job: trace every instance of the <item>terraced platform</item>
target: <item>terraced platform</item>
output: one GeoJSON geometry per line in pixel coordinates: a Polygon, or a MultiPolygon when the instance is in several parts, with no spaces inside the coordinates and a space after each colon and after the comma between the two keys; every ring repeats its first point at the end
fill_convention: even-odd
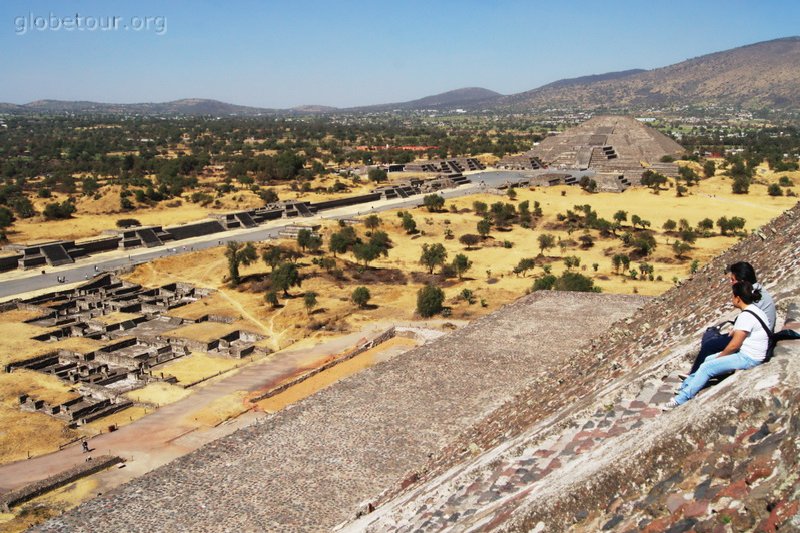
{"type": "Polygon", "coordinates": [[[344,380],[251,427],[226,437],[90,502],[43,526],[42,531],[159,531],[180,524],[179,530],[302,531],[328,529],[353,516],[361,501],[389,486],[408,470],[420,464],[454,436],[486,416],[539,376],[554,376],[561,365],[558,354],[574,350],[616,319],[627,317],[648,299],[641,297],[578,293],[574,294],[538,293],[524,298],[445,337],[344,380]],[[545,335],[541,327],[550,322],[545,335]]]}

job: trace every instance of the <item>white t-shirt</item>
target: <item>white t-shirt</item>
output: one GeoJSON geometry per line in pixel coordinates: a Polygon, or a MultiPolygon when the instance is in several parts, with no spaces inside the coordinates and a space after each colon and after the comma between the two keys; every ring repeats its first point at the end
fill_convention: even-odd
{"type": "MultiPolygon", "coordinates": [[[[743,312],[739,314],[734,323],[733,330],[747,331],[747,335],[739,351],[756,361],[764,361],[768,347],[769,338],[767,333],[755,317],[748,312],[743,312]]],[[[754,304],[750,304],[744,309],[754,313],[759,316],[764,323],[768,325],[768,319],[764,312],[754,304]]]]}

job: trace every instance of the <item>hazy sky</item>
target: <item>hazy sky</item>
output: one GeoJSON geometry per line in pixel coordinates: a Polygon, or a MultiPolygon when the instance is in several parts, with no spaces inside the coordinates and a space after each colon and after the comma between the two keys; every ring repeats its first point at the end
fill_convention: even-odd
{"type": "Polygon", "coordinates": [[[656,68],[708,53],[761,41],[800,34],[800,3],[796,0],[680,0],[602,1],[558,0],[504,1],[437,0],[417,1],[237,1],[31,1],[1,0],[0,5],[0,102],[25,103],[39,99],[88,100],[107,102],[158,102],[190,97],[211,98],[237,104],[281,108],[305,104],[348,106],[404,101],[466,86],[480,86],[506,94],[532,89],[558,79],[635,68],[656,68]]]}

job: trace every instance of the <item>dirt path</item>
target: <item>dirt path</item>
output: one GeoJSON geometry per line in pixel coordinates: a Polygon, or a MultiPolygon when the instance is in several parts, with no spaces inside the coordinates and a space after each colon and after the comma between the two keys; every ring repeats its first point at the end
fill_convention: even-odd
{"type": "Polygon", "coordinates": [[[218,292],[222,296],[246,318],[254,324],[258,326],[262,331],[269,335],[274,333],[269,329],[259,320],[247,311],[245,309],[239,302],[232,298],[227,294],[226,290],[221,288],[218,292]]]}
{"type": "Polygon", "coordinates": [[[114,432],[103,434],[90,440],[91,454],[82,453],[79,444],[51,454],[0,466],[0,492],[11,490],[58,473],[84,461],[91,455],[109,454],[121,456],[127,460],[124,468],[110,470],[98,475],[99,491],[107,490],[156,468],[201,446],[248,425],[266,414],[252,411],[215,427],[204,426],[196,421],[215,401],[241,393],[252,395],[269,389],[302,370],[319,364],[329,355],[339,353],[353,346],[362,338],[372,338],[393,324],[378,322],[356,332],[308,346],[308,342],[299,343],[298,348],[281,351],[255,362],[228,376],[199,387],[187,398],[165,406],[139,420],[114,432]]]}

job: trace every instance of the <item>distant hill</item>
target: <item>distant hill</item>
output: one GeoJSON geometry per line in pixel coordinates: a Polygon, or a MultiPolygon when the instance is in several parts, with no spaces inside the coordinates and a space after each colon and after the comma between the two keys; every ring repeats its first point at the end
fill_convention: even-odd
{"type": "Polygon", "coordinates": [[[488,89],[476,87],[469,87],[454,90],[410,101],[351,108],[347,111],[367,111],[414,110],[435,109],[440,110],[461,108],[468,109],[473,109],[483,106],[491,106],[503,95],[488,89]]]}
{"type": "Polygon", "coordinates": [[[668,66],[651,70],[635,69],[559,80],[529,91],[506,96],[484,88],[472,87],[458,89],[410,101],[341,109],[320,105],[305,105],[283,110],[241,106],[208,99],[186,99],[162,103],[115,104],[42,100],[23,105],[0,103],[0,113],[101,113],[106,114],[252,116],[277,113],[304,114],[336,112],[373,112],[421,110],[484,109],[523,111],[558,107],[591,111],[605,108],[634,110],[667,105],[702,105],[713,104],[749,109],[767,108],[800,110],[800,37],[787,37],[706,55],[668,66]]]}
{"type": "Polygon", "coordinates": [[[756,109],[765,107],[800,109],[800,37],[789,37],[754,44],[698,57],[672,65],[647,71],[629,71],[560,81],[529,91],[508,96],[497,101],[498,108],[527,109],[562,107],[587,110],[606,107],[625,108],[639,108],[668,105],[699,105],[714,104],[756,109]]]}
{"type": "MultiPolygon", "coordinates": [[[[277,112],[277,110],[235,105],[208,99],[182,99],[169,102],[159,103],[143,103],[125,104],[103,103],[84,101],[39,100],[20,106],[16,106],[8,112],[47,113],[58,114],[65,113],[88,114],[86,113],[109,114],[154,115],[211,115],[215,116],[242,115],[250,116],[277,112]]],[[[4,110],[3,106],[12,104],[0,104],[0,110],[4,110]]]]}
{"type": "Polygon", "coordinates": [[[643,69],[631,69],[629,70],[593,75],[589,75],[580,77],[564,79],[556,81],[541,87],[538,89],[553,88],[564,88],[572,86],[583,85],[595,82],[615,80],[641,73],[648,72],[643,69]]]}

